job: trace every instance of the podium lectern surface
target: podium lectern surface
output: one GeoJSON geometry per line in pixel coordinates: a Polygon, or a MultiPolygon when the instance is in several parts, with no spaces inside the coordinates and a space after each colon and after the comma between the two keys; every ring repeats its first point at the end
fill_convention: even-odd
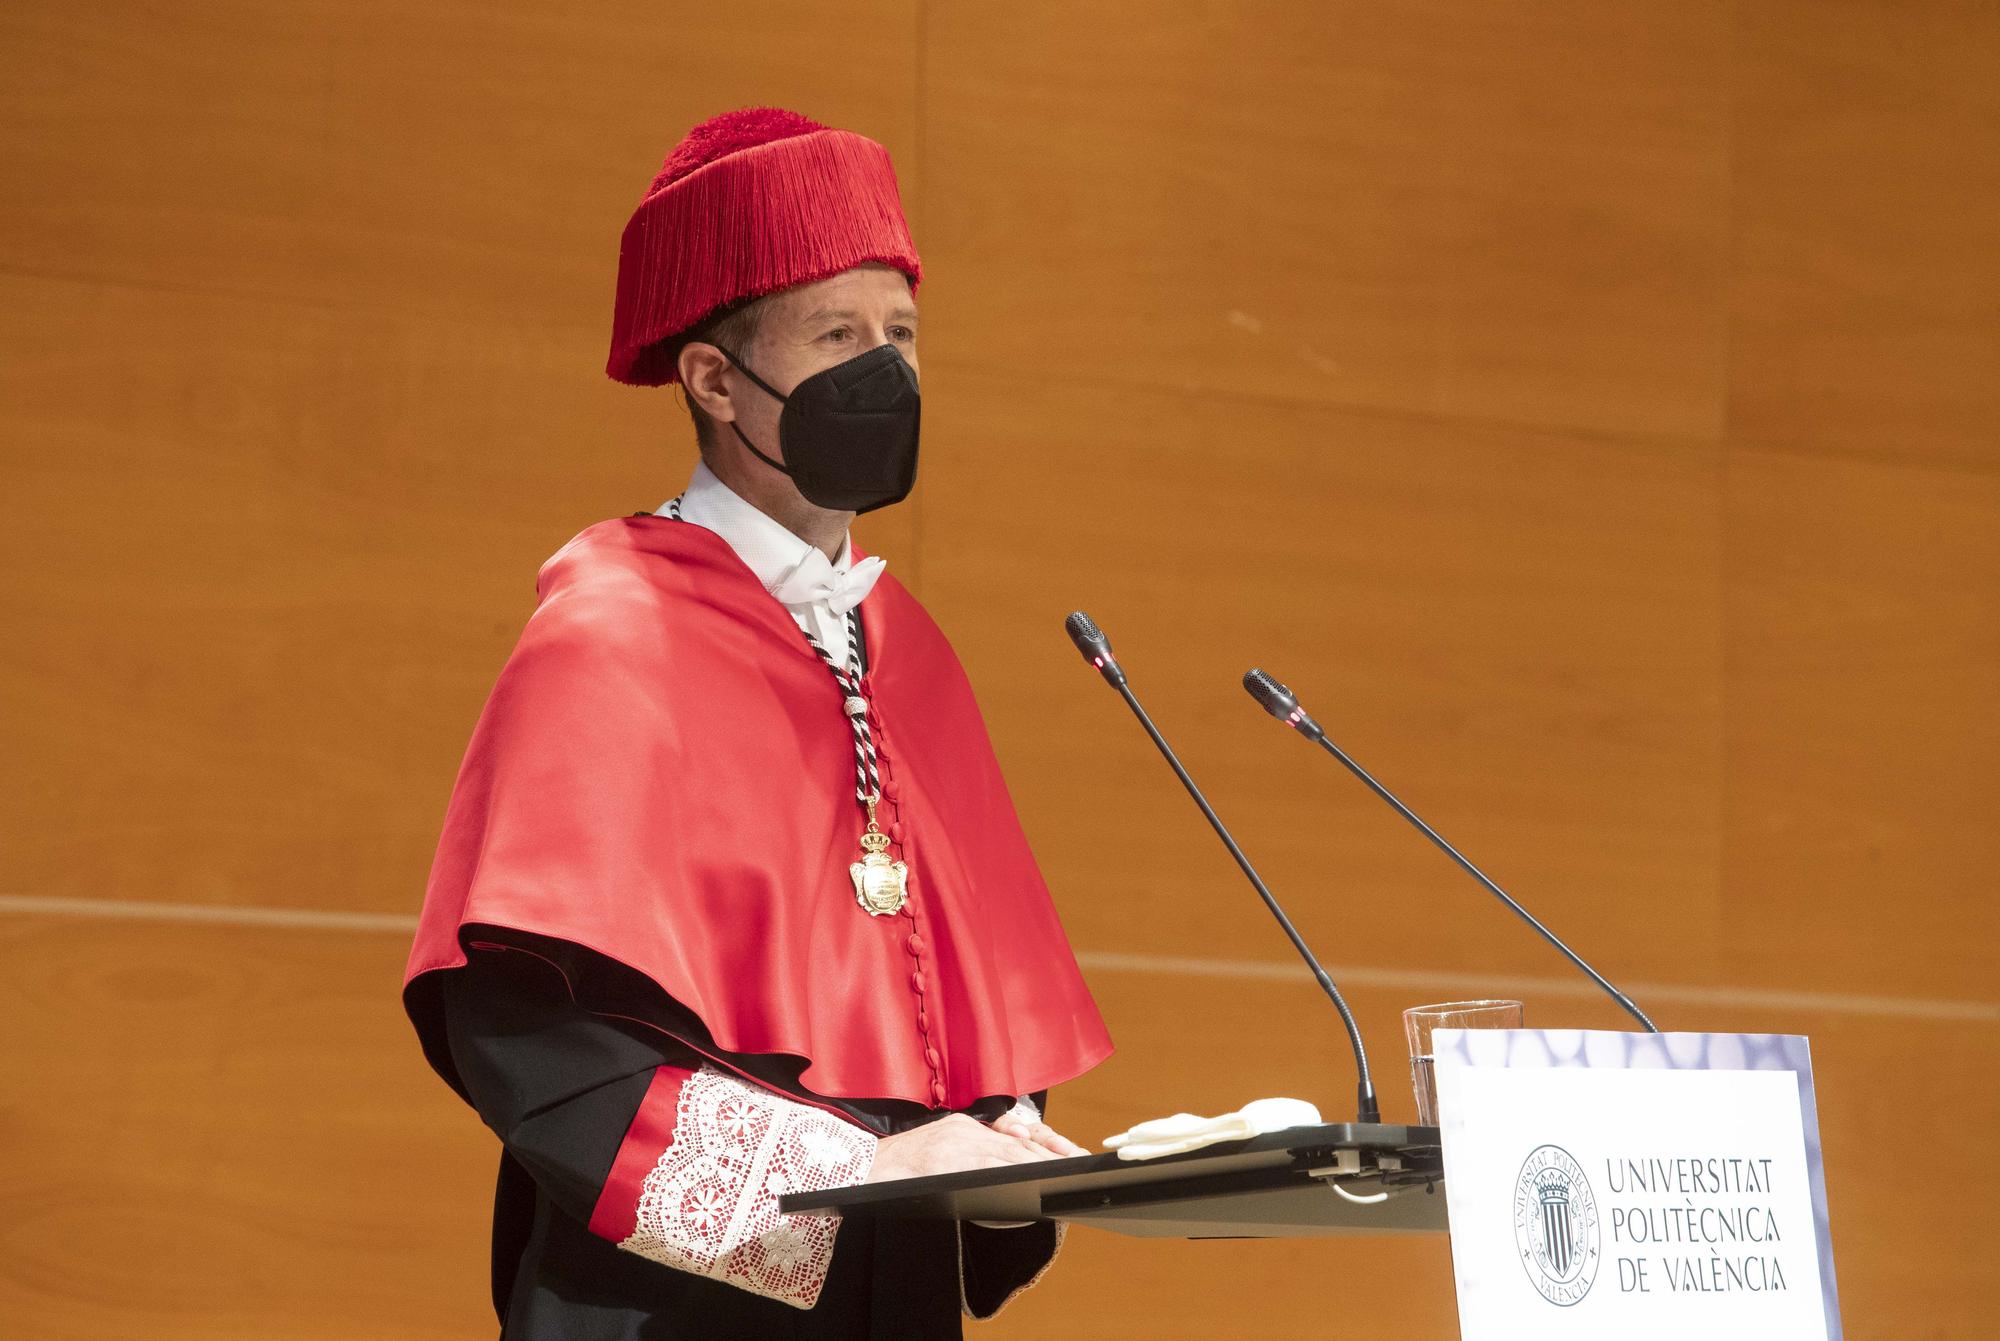
{"type": "Polygon", "coordinates": [[[1265,1237],[1444,1231],[1447,1220],[1437,1128],[1379,1124],[1327,1124],[1280,1131],[1153,1160],[1125,1161],[1110,1153],[785,1195],[779,1202],[783,1212],[999,1221],[1064,1220],[1137,1236],[1198,1238],[1265,1237]]]}

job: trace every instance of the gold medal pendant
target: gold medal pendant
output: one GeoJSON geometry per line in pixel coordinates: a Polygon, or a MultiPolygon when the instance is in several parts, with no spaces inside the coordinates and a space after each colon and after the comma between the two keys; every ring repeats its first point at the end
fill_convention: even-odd
{"type": "Polygon", "coordinates": [[[907,863],[891,860],[887,854],[891,839],[880,830],[876,820],[876,799],[868,799],[868,825],[860,840],[865,856],[849,866],[857,901],[871,916],[893,915],[902,909],[906,897],[907,863]]]}

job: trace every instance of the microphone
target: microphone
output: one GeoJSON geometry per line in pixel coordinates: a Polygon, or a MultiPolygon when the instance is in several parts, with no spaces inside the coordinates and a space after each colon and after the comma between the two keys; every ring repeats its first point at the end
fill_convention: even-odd
{"type": "Polygon", "coordinates": [[[1301,707],[1292,691],[1260,669],[1252,669],[1242,678],[1245,689],[1265,710],[1332,754],[1335,758],[1547,941],[1650,1032],[1659,1033],[1652,1021],[1629,999],[1448,842],[1361,767],[1326,736],[1324,729],[1301,707]]]}
{"type": "Polygon", "coordinates": [[[1382,1121],[1363,1041],[1351,1011],[1327,972],[1323,969],[1265,884],[1130,689],[1127,678],[1114,657],[1107,638],[1086,613],[1078,610],[1067,617],[1065,628],[1083,657],[1117,689],[1304,961],[1322,990],[1332,1000],[1346,1029],[1358,1070],[1358,1123],[1373,1124],[1382,1121]]]}
{"type": "Polygon", "coordinates": [[[1102,673],[1105,679],[1115,687],[1124,688],[1127,682],[1124,673],[1117,663],[1106,637],[1085,612],[1075,611],[1065,620],[1065,628],[1073,642],[1085,658],[1102,673]]]}

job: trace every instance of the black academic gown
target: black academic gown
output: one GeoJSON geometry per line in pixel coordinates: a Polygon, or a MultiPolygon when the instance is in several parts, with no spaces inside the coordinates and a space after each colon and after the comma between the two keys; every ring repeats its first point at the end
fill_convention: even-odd
{"type": "MultiPolygon", "coordinates": [[[[963,1314],[987,1317],[1046,1268],[1058,1245],[1054,1224],[998,1229],[945,1221],[847,1220],[839,1230],[826,1283],[809,1311],[627,1252],[586,1227],[656,1066],[699,1067],[702,1057],[655,1028],[588,1012],[576,1004],[558,967],[530,953],[476,951],[465,968],[448,975],[443,992],[452,1059],[474,1108],[503,1143],[494,1207],[492,1281],[503,1341],[842,1340],[959,1338],[963,1314]]],[[[905,1102],[829,1101],[879,1136],[905,1131],[947,1114],[905,1102]]],[[[724,1059],[774,1089],[798,1091],[767,1058],[724,1059]]],[[[972,1114],[990,1121],[1007,1103],[993,1099],[972,1114]]]]}

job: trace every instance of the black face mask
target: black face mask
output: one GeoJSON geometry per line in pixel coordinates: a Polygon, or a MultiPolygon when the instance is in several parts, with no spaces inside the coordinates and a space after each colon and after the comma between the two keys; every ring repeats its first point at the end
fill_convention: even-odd
{"type": "Polygon", "coordinates": [[[783,404],[779,430],[783,464],[759,450],[732,420],[731,428],[759,460],[792,478],[803,497],[823,509],[863,513],[901,501],[912,491],[917,468],[920,402],[917,375],[893,344],[884,344],[805,378],[786,396],[775,391],[726,348],[721,351],[760,388],[783,404]]]}

